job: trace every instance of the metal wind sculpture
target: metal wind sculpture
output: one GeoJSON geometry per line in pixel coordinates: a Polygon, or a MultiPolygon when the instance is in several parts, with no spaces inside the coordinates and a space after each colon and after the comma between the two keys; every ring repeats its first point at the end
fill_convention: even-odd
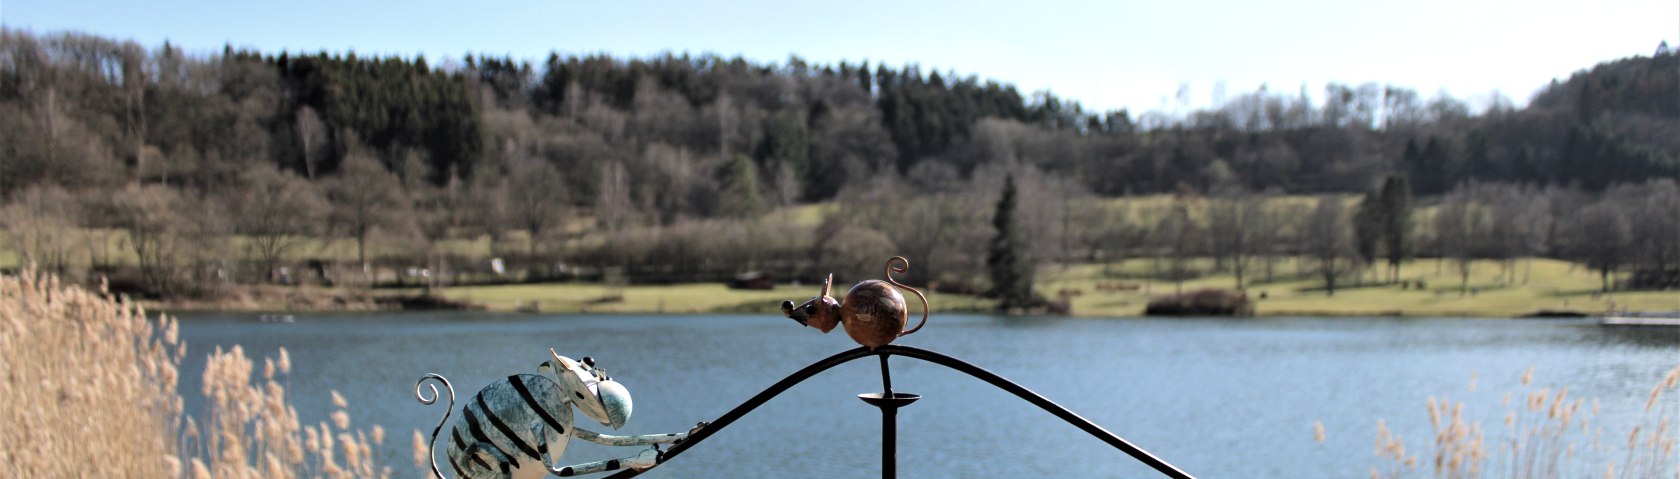
{"type": "MultiPolygon", "coordinates": [[[[616,430],[622,427],[632,414],[632,400],[628,391],[595,365],[591,357],[576,362],[549,349],[553,360],[542,363],[537,374],[514,374],[482,388],[462,410],[463,419],[454,423],[447,445],[447,459],[457,478],[533,478],[551,474],[567,476],[624,469],[639,470],[654,467],[661,458],[660,444],[678,444],[705,424],[683,433],[629,436],[605,435],[574,426],[573,406],[598,423],[616,430]],[[607,446],[652,446],[631,457],[565,466],[555,465],[572,436],[607,446]]],[[[455,396],[453,386],[440,374],[426,374],[415,384],[416,399],[429,406],[439,398],[437,386],[424,383],[429,379],[442,383],[449,395],[449,408],[432,435],[431,450],[454,408],[455,396]],[[422,392],[422,385],[431,389],[429,395],[422,392]]],[[[438,478],[444,478],[432,453],[431,469],[438,478]]]]}
{"type": "Polygon", "coordinates": [[[927,299],[920,291],[898,282],[892,276],[893,272],[903,273],[908,270],[909,261],[900,255],[888,259],[885,268],[886,280],[865,280],[853,286],[841,302],[829,296],[834,276],[828,275],[819,295],[796,307],[792,301],[784,301],[781,306],[784,315],[799,323],[827,333],[838,324],[843,324],[848,335],[855,341],[869,349],[874,349],[887,344],[900,337],[915,333],[925,325],[929,313],[927,299]],[[908,310],[905,298],[894,287],[909,290],[920,298],[923,305],[923,319],[913,328],[906,330],[908,310]],[[901,267],[894,267],[894,262],[902,263],[901,267]]]}
{"type": "MultiPolygon", "coordinates": [[[[831,298],[832,274],[818,296],[797,307],[789,300],[781,304],[784,316],[825,333],[843,324],[849,336],[864,347],[838,352],[790,375],[710,422],[702,422],[686,433],[636,436],[607,436],[572,426],[572,406],[604,425],[619,429],[631,414],[629,393],[586,358],[580,364],[549,350],[555,360],[544,363],[540,375],[514,375],[483,388],[463,410],[464,421],[455,423],[446,452],[456,476],[478,478],[554,474],[562,476],[619,470],[606,479],[628,479],[667,462],[792,387],[831,368],[860,358],[879,358],[884,392],[859,394],[860,400],[880,409],[882,416],[882,478],[896,478],[896,411],[920,399],[920,395],[893,391],[888,357],[903,356],[938,364],[981,380],[1030,403],[1170,478],[1194,478],[1189,474],[1031,390],[977,366],[937,352],[888,343],[918,331],[928,319],[928,303],[923,293],[895,281],[891,273],[906,273],[909,260],[895,256],[887,261],[886,280],[867,280],[856,284],[841,301],[831,298]],[[552,464],[564,451],[570,435],[611,446],[650,446],[633,457],[559,467],[552,464]],[[908,289],[923,300],[923,321],[906,331],[908,315],[905,300],[896,288],[908,289]],[[670,448],[661,452],[659,444],[670,444],[670,448]]],[[[451,410],[454,406],[454,390],[442,376],[428,373],[416,385],[416,396],[423,404],[434,404],[440,393],[434,384],[429,397],[420,390],[428,379],[440,382],[449,390],[451,410]]],[[[448,411],[432,436],[433,444],[449,417],[448,411]]],[[[433,457],[432,472],[443,478],[433,457]]]]}

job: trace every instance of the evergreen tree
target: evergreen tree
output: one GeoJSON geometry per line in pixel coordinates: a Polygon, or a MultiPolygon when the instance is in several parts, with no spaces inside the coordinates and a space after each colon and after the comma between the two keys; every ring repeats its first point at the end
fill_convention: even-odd
{"type": "Polygon", "coordinates": [[[1378,257],[1378,249],[1384,235],[1383,227],[1385,223],[1383,215],[1384,211],[1379,194],[1375,191],[1368,191],[1362,199],[1353,217],[1354,225],[1355,249],[1362,264],[1368,265],[1375,262],[1378,257]]]}
{"type": "Polygon", "coordinates": [[[1407,152],[1409,177],[1417,179],[1417,191],[1425,195],[1444,193],[1452,187],[1453,179],[1447,170],[1450,162],[1449,146],[1440,137],[1430,136],[1420,149],[1408,144],[1407,152]]]}
{"type": "Polygon", "coordinates": [[[1412,240],[1413,212],[1411,188],[1406,175],[1389,175],[1385,180],[1379,195],[1381,207],[1382,233],[1382,249],[1389,268],[1390,281],[1398,281],[1401,263],[1413,255],[1415,247],[1412,240]]]}
{"type": "Polygon", "coordinates": [[[1400,264],[1412,255],[1413,246],[1411,242],[1412,212],[1410,187],[1405,175],[1388,175],[1378,191],[1369,192],[1364,196],[1354,217],[1356,248],[1361,258],[1368,263],[1373,263],[1379,258],[1387,260],[1387,281],[1398,281],[1400,264]]]}
{"type": "Polygon", "coordinates": [[[1017,220],[1017,190],[1014,179],[1010,176],[1006,178],[1003,192],[997,206],[993,221],[997,234],[992,241],[987,259],[987,264],[993,285],[993,293],[1001,299],[1000,308],[1005,310],[1030,307],[1032,302],[1033,269],[1027,256],[1028,248],[1017,220]]]}
{"type": "Polygon", "coordinates": [[[743,218],[751,218],[763,213],[765,205],[760,196],[757,169],[751,158],[745,155],[736,154],[731,156],[718,170],[717,180],[721,191],[718,206],[720,216],[743,218]]]}

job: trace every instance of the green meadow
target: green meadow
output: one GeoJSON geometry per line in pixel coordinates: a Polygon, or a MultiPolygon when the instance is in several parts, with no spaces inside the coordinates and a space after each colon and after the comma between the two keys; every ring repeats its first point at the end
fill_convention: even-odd
{"type": "MultiPolygon", "coordinates": [[[[1563,261],[1536,258],[1517,261],[1513,282],[1495,261],[1474,262],[1468,288],[1462,292],[1454,264],[1444,261],[1438,273],[1435,260],[1415,260],[1402,267],[1402,278],[1409,282],[1423,281],[1423,289],[1349,279],[1332,295],[1325,294],[1321,280],[1296,274],[1294,260],[1280,260],[1274,267],[1274,281],[1264,281],[1264,271],[1256,267],[1248,276],[1257,279],[1246,288],[1260,315],[1515,317],[1547,310],[1595,313],[1610,310],[1680,310],[1680,291],[1655,291],[1599,293],[1597,274],[1563,261]]],[[[497,311],[533,310],[544,312],[684,313],[718,313],[729,312],[776,313],[782,300],[804,301],[817,293],[818,285],[780,285],[769,291],[733,290],[720,284],[646,285],[618,287],[578,283],[451,287],[440,291],[447,298],[475,303],[497,311]]],[[[1147,279],[1152,260],[1138,259],[1112,265],[1086,264],[1047,267],[1040,270],[1036,289],[1047,297],[1067,296],[1074,315],[1086,317],[1125,317],[1141,315],[1150,295],[1172,294],[1179,289],[1178,283],[1147,279]]],[[[936,312],[978,312],[991,310],[993,301],[966,295],[929,293],[930,306],[936,312]]],[[[1185,281],[1182,290],[1234,287],[1234,276],[1219,273],[1185,281]]]]}
{"type": "MultiPolygon", "coordinates": [[[[1299,275],[1293,259],[1280,259],[1274,267],[1274,281],[1264,281],[1264,269],[1252,265],[1247,273],[1249,298],[1256,301],[1256,314],[1267,316],[1300,315],[1355,316],[1395,315],[1435,316],[1514,317],[1546,310],[1594,313],[1610,310],[1680,310],[1680,291],[1616,292],[1598,295],[1600,285],[1597,273],[1560,260],[1533,258],[1516,261],[1513,281],[1496,261],[1473,262],[1467,288],[1462,288],[1455,263],[1430,259],[1411,261],[1402,266],[1401,279],[1413,286],[1422,281],[1424,288],[1377,283],[1376,277],[1369,274],[1363,284],[1352,278],[1343,278],[1334,295],[1327,295],[1319,278],[1302,269],[1299,275]]],[[[1073,313],[1080,316],[1141,316],[1149,296],[1175,293],[1180,287],[1175,282],[1145,279],[1152,260],[1132,260],[1118,266],[1075,265],[1064,268],[1051,267],[1040,272],[1039,292],[1053,298],[1063,291],[1070,293],[1073,313]],[[1099,284],[1124,287],[1098,289],[1099,284]]],[[[1205,288],[1234,288],[1235,280],[1232,274],[1215,274],[1182,282],[1183,291],[1205,288]]]]}
{"type": "MultiPolygon", "coordinates": [[[[443,290],[441,294],[450,299],[470,302],[497,311],[533,310],[543,312],[652,313],[694,314],[699,313],[779,313],[780,303],[785,300],[801,303],[819,293],[820,284],[791,285],[782,283],[772,290],[737,290],[718,284],[641,285],[617,287],[583,283],[539,284],[454,287],[443,290]]],[[[991,302],[971,296],[938,294],[929,294],[929,300],[934,311],[983,311],[991,308],[991,302]]],[[[837,286],[834,295],[843,295],[843,287],[837,286]]],[[[920,304],[912,304],[911,311],[920,311],[920,304]]],[[[907,299],[914,303],[919,302],[912,296],[907,299]]]]}

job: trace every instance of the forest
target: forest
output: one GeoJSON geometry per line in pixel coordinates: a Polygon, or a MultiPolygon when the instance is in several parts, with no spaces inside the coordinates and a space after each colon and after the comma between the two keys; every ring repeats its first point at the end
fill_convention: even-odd
{"type": "Polygon", "coordinates": [[[1279,257],[1309,258],[1332,292],[1337,281],[1417,257],[1457,261],[1558,257],[1601,272],[1604,288],[1680,288],[1680,58],[1668,50],[1601,63],[1546,85],[1520,109],[1497,95],[1482,105],[1394,86],[1332,84],[1317,92],[1258,89],[1195,112],[1095,112],[1046,92],[1023,93],[1007,83],[914,65],[773,63],[686,53],[634,58],[554,53],[542,61],[469,55],[459,60],[360,56],[352,52],[190,52],[168,43],[154,47],[78,33],[39,34],[6,28],[0,34],[0,223],[7,234],[0,255],[75,279],[109,278],[113,288],[148,296],[207,296],[239,283],[394,285],[576,280],[630,283],[725,281],[747,271],[809,281],[832,269],[842,278],[869,278],[891,254],[917,259],[915,282],[954,292],[991,292],[986,265],[1005,182],[1015,184],[1024,257],[1033,265],[1168,257],[1172,278],[1196,274],[1189,258],[1212,258],[1219,272],[1264,267],[1279,257]]]}

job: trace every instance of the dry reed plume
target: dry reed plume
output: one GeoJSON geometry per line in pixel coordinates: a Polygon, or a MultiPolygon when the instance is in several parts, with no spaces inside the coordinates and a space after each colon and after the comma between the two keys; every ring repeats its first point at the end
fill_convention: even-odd
{"type": "MultiPolygon", "coordinates": [[[[1420,463],[1416,455],[1407,455],[1403,441],[1378,420],[1377,451],[1385,465],[1371,468],[1372,478],[1422,476],[1452,479],[1494,477],[1527,478],[1589,477],[1600,474],[1607,479],[1680,477],[1671,420],[1677,402],[1661,402],[1664,392],[1680,386],[1680,365],[1661,377],[1645,403],[1642,422],[1631,429],[1623,442],[1616,436],[1606,436],[1603,428],[1592,421],[1599,415],[1599,402],[1570,397],[1568,388],[1534,388],[1532,366],[1521,376],[1522,392],[1504,394],[1502,404],[1506,411],[1499,428],[1503,437],[1489,442],[1480,423],[1465,417],[1465,403],[1429,397],[1426,406],[1434,435],[1433,450],[1420,463]],[[1591,458],[1613,458],[1601,466],[1587,463],[1591,458]]],[[[1472,374],[1471,389],[1476,385],[1472,374]]]]}
{"type": "Polygon", "coordinates": [[[204,374],[205,413],[201,418],[183,416],[183,398],[177,391],[179,368],[186,351],[174,319],[163,314],[151,320],[143,309],[105,294],[59,283],[56,278],[27,270],[18,276],[0,276],[0,357],[5,358],[0,396],[10,402],[0,415],[0,477],[80,477],[113,474],[138,478],[189,477],[197,478],[390,477],[390,469],[374,462],[374,448],[382,446],[385,432],[377,425],[365,430],[351,427],[347,401],[335,391],[332,424],[301,425],[295,408],[287,403],[283,378],[290,370],[290,357],[283,348],[277,359],[265,358],[259,379],[254,364],[238,346],[209,355],[204,374]]]}

